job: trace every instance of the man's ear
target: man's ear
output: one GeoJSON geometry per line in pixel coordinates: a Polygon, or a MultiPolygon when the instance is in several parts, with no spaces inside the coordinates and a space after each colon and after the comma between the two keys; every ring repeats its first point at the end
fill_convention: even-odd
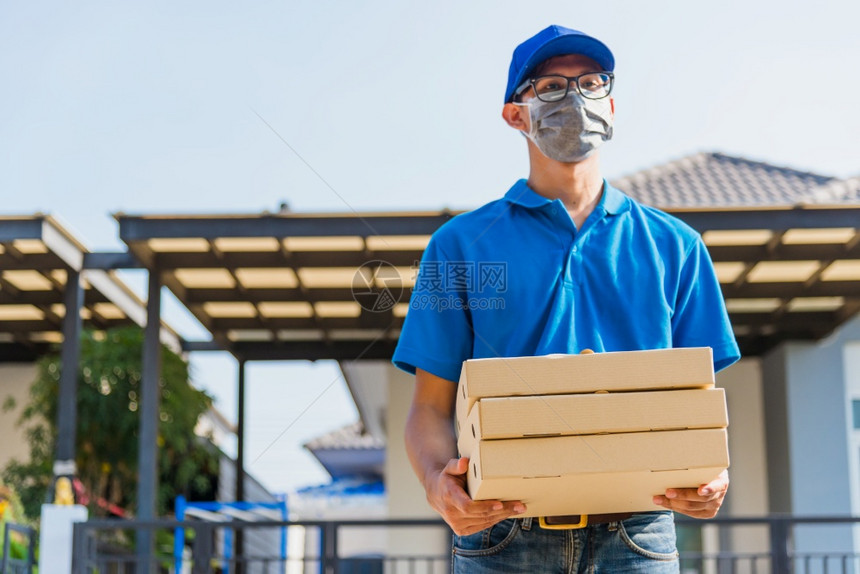
{"type": "Polygon", "coordinates": [[[513,128],[521,131],[528,132],[529,128],[528,113],[528,107],[512,103],[508,103],[504,105],[502,112],[502,116],[506,123],[513,128]]]}
{"type": "Polygon", "coordinates": [[[611,112],[614,120],[615,109],[614,102],[614,98],[610,97],[611,112]]]}

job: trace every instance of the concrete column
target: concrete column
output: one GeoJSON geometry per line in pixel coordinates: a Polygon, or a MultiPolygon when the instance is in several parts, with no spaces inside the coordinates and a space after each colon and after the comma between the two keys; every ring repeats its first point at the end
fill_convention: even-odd
{"type": "Polygon", "coordinates": [[[39,535],[40,545],[39,568],[40,572],[68,573],[72,571],[73,553],[73,532],[74,524],[78,522],[85,522],[88,517],[87,507],[80,505],[67,505],[43,504],[41,510],[41,526],[39,535]]]}

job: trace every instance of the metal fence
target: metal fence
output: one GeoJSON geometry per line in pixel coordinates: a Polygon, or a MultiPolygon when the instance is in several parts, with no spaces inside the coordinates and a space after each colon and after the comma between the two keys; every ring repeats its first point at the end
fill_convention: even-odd
{"type": "Polygon", "coordinates": [[[0,574],[31,574],[35,563],[36,533],[31,527],[12,523],[5,523],[4,530],[2,557],[0,560],[0,574]],[[19,535],[17,538],[24,541],[26,545],[25,556],[12,556],[12,542],[14,532],[19,535]]]}
{"type": "Polygon", "coordinates": [[[763,517],[720,517],[704,521],[693,520],[685,517],[676,518],[677,530],[692,529],[699,532],[711,529],[718,547],[736,547],[744,542],[753,547],[744,537],[759,538],[758,549],[750,551],[681,552],[681,573],[730,574],[766,574],[860,574],[860,517],[842,516],[809,516],[771,515],[763,517]]]}
{"type": "Polygon", "coordinates": [[[338,522],[324,521],[234,521],[224,522],[190,521],[180,522],[164,520],[143,522],[131,521],[99,520],[74,524],[73,574],[139,574],[143,573],[206,574],[311,574],[445,574],[450,572],[451,553],[427,554],[356,551],[354,543],[346,550],[343,543],[356,531],[385,530],[377,539],[388,534],[400,535],[411,530],[422,539],[426,539],[429,531],[441,541],[450,537],[449,527],[441,520],[355,520],[338,522]],[[250,538],[256,532],[300,528],[306,542],[285,553],[275,546],[267,553],[224,552],[240,540],[250,538]],[[150,555],[139,555],[135,549],[135,535],[150,532],[150,538],[156,540],[154,552],[150,555]],[[184,539],[183,549],[175,545],[176,539],[184,539]]]}
{"type": "MultiPolygon", "coordinates": [[[[451,554],[445,543],[451,535],[447,525],[437,520],[357,520],[333,522],[323,521],[194,522],[156,521],[147,522],[103,520],[75,524],[73,574],[215,574],[384,574],[446,574],[450,572],[451,554]],[[304,542],[288,544],[289,552],[274,548],[269,552],[226,554],[224,540],[236,541],[253,536],[254,532],[273,530],[301,531],[304,542]],[[136,533],[148,532],[156,542],[154,554],[139,556],[134,547],[136,533]],[[384,539],[386,544],[357,543],[355,533],[366,535],[377,531],[376,542],[384,539]],[[437,554],[417,554],[407,549],[421,547],[445,549],[437,554]],[[414,543],[402,545],[400,552],[389,550],[399,546],[391,541],[410,537],[414,543]],[[177,539],[185,540],[182,545],[175,545],[177,539]]],[[[680,539],[706,541],[697,548],[681,545],[680,569],[682,574],[825,574],[860,574],[860,517],[804,517],[778,516],[718,519],[696,521],[680,517],[677,522],[680,539]],[[702,548],[728,548],[746,546],[744,551],[703,551],[702,548]]]]}

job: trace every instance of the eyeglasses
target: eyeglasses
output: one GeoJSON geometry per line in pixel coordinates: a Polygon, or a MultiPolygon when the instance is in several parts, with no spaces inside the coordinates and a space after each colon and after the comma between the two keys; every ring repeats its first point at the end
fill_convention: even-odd
{"type": "Polygon", "coordinates": [[[614,75],[610,72],[592,72],[573,77],[568,77],[560,75],[553,75],[541,76],[526,80],[514,93],[517,98],[530,87],[533,88],[538,99],[545,102],[555,102],[561,100],[567,96],[571,85],[575,84],[578,92],[586,99],[599,99],[609,96],[612,90],[614,79],[614,75]]]}

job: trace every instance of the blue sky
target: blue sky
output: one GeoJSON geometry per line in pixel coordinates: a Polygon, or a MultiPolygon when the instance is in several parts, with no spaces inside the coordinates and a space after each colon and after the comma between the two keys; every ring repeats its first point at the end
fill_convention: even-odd
{"type": "MultiPolygon", "coordinates": [[[[45,211],[59,216],[92,249],[121,249],[112,213],[256,213],[287,201],[294,211],[320,211],[470,208],[498,197],[527,170],[525,142],[502,122],[500,114],[510,54],[517,43],[552,22],[584,30],[604,40],[616,54],[616,137],[601,150],[605,176],[616,177],[700,151],[716,151],[839,177],[860,175],[860,74],[860,36],[855,31],[860,12],[857,2],[826,0],[818,3],[760,0],[719,2],[603,0],[599,2],[521,1],[431,2],[284,2],[14,3],[0,0],[0,191],[4,215],[45,211]],[[272,133],[261,116],[303,159],[272,133]]],[[[346,391],[332,364],[251,364],[248,377],[249,465],[274,490],[325,480],[325,474],[296,446],[320,433],[353,421],[357,416],[346,391]],[[330,388],[300,419],[289,425],[326,388],[330,388]]],[[[228,356],[194,357],[195,381],[217,395],[218,405],[233,419],[235,365],[228,356]]],[[[175,304],[167,304],[166,316],[189,337],[205,335],[175,304]]],[[[142,285],[139,273],[125,275],[134,286],[142,285]]]]}

